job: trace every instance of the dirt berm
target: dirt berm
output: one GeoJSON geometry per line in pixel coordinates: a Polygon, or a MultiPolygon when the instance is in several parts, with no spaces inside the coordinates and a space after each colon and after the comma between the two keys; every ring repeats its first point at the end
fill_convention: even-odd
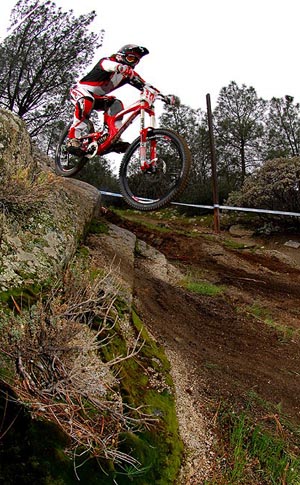
{"type": "MultiPolygon", "coordinates": [[[[299,342],[300,320],[300,250],[283,245],[287,239],[261,239],[224,233],[217,235],[191,219],[190,225],[180,223],[180,219],[163,223],[158,217],[140,216],[140,221],[123,218],[109,211],[102,217],[109,225],[109,235],[91,235],[86,243],[96,252],[106,252],[114,261],[132,289],[133,303],[148,330],[165,349],[172,366],[172,372],[177,394],[177,409],[181,432],[187,451],[187,462],[181,480],[184,485],[196,485],[216,474],[219,432],[216,422],[225,402],[238,412],[248,409],[250,401],[252,417],[257,423],[270,421],[270,426],[285,427],[280,420],[283,415],[298,428],[300,423],[300,349],[299,342]],[[218,288],[219,292],[204,295],[191,290],[186,281],[204,282],[218,288]],[[274,409],[268,415],[265,409],[274,409]]],[[[292,438],[294,453],[299,453],[298,437],[292,438]]],[[[299,236],[292,236],[299,242],[299,236]]],[[[253,483],[261,483],[253,478],[253,483]]]]}

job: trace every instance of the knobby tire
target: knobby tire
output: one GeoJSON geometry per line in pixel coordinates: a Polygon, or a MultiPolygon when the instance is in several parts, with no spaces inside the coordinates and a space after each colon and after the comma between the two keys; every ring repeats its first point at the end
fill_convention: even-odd
{"type": "MultiPolygon", "coordinates": [[[[67,152],[66,147],[67,137],[71,124],[70,124],[64,128],[61,134],[56,148],[55,159],[55,168],[56,174],[65,177],[70,177],[77,174],[81,170],[88,160],[88,158],[80,156],[72,155],[67,152]]],[[[86,133],[94,133],[94,128],[93,124],[89,119],[86,123],[86,133]]]]}
{"type": "Polygon", "coordinates": [[[140,137],[134,140],[126,152],[121,163],[119,173],[119,179],[120,191],[128,205],[136,210],[149,211],[160,209],[166,206],[183,192],[187,184],[191,165],[191,154],[186,142],[180,135],[172,130],[166,129],[150,129],[147,135],[146,150],[147,161],[150,160],[150,149],[151,141],[156,140],[157,146],[157,165],[156,170],[142,171],[140,167],[140,158],[139,154],[140,146],[140,137]]]}

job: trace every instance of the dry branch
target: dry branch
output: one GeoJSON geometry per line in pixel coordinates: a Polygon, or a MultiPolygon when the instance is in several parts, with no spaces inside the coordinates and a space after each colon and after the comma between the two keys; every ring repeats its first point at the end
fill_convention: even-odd
{"type": "Polygon", "coordinates": [[[105,458],[111,460],[137,465],[136,460],[118,450],[119,435],[121,431],[135,430],[143,426],[149,426],[154,420],[140,408],[134,409],[129,406],[125,406],[118,391],[118,383],[110,369],[126,359],[132,358],[138,354],[144,343],[140,341],[140,333],[132,348],[124,355],[119,355],[104,364],[100,358],[101,350],[114,336],[119,319],[115,304],[117,295],[116,285],[111,283],[113,276],[111,268],[107,274],[92,281],[89,275],[76,268],[67,272],[64,279],[63,286],[55,285],[49,299],[45,302],[40,301],[27,312],[20,309],[20,314],[14,314],[12,326],[20,324],[20,318],[25,331],[17,345],[12,341],[2,349],[8,355],[12,355],[16,363],[17,378],[10,386],[17,397],[18,402],[26,406],[33,418],[49,420],[55,423],[69,438],[68,453],[105,458]]]}

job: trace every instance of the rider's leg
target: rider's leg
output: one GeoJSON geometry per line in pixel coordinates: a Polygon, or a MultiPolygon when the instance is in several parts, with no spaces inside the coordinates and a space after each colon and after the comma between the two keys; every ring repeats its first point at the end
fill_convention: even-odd
{"type": "MultiPolygon", "coordinates": [[[[123,103],[118,99],[114,99],[113,103],[108,107],[107,112],[109,116],[114,116],[118,113],[124,109],[123,103]]],[[[115,122],[115,126],[119,129],[122,125],[122,118],[115,122]]]]}
{"type": "Polygon", "coordinates": [[[86,126],[84,122],[87,118],[91,112],[93,108],[94,102],[93,98],[89,97],[82,97],[76,102],[74,111],[73,122],[69,131],[68,138],[79,138],[85,126],[86,126]]]}
{"type": "Polygon", "coordinates": [[[90,114],[94,106],[95,100],[91,93],[84,88],[77,85],[70,89],[71,100],[75,107],[74,112],[73,121],[68,134],[68,138],[72,139],[80,137],[82,131],[85,126],[84,122],[90,114]]]}
{"type": "Polygon", "coordinates": [[[74,155],[78,156],[82,156],[84,152],[81,147],[80,137],[86,125],[85,121],[90,114],[94,106],[94,99],[90,93],[84,89],[79,89],[76,87],[71,89],[71,98],[75,106],[73,120],[72,124],[68,133],[68,139],[66,145],[68,152],[74,155]]]}
{"type": "MultiPolygon", "coordinates": [[[[95,97],[95,102],[94,109],[97,110],[102,110],[108,114],[109,116],[113,116],[122,111],[124,107],[122,102],[114,97],[115,96],[104,96],[100,97],[95,97]]],[[[120,128],[122,124],[122,119],[115,121],[115,127],[120,128]]]]}
{"type": "MultiPolygon", "coordinates": [[[[130,144],[129,143],[124,141],[121,138],[110,147],[109,151],[113,151],[119,153],[123,153],[126,151],[130,144]]],[[[114,116],[118,113],[124,109],[123,103],[119,100],[115,99],[113,103],[111,104],[107,110],[108,115],[110,116],[114,116]]],[[[115,127],[119,129],[122,125],[122,118],[119,119],[115,121],[115,127]]]]}
{"type": "MultiPolygon", "coordinates": [[[[112,117],[124,109],[123,103],[118,99],[112,96],[103,97],[95,98],[95,104],[94,109],[98,110],[102,110],[107,113],[107,115],[112,117]]],[[[113,151],[119,153],[124,153],[127,149],[130,144],[120,139],[112,145],[107,149],[106,153],[113,151]]],[[[122,117],[120,119],[114,122],[117,129],[119,129],[122,125],[122,117]]]]}

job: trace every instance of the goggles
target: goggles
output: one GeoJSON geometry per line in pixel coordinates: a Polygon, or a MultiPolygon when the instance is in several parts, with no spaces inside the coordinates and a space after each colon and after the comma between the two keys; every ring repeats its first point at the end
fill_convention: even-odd
{"type": "Polygon", "coordinates": [[[132,54],[127,54],[125,57],[126,62],[128,62],[130,64],[137,64],[139,62],[139,58],[136,55],[132,54]]]}

